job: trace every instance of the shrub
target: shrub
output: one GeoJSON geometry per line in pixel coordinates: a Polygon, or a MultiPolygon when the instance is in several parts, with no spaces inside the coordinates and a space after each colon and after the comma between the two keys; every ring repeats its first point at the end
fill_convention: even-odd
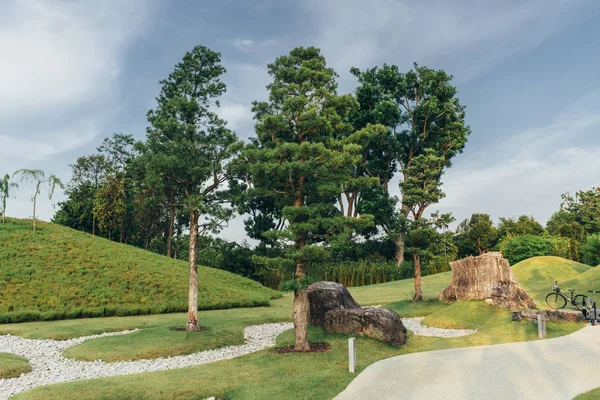
{"type": "Polygon", "coordinates": [[[520,236],[508,237],[500,243],[500,250],[504,257],[508,259],[511,265],[513,265],[523,260],[537,256],[556,256],[566,258],[571,258],[572,252],[572,246],[570,240],[566,238],[551,236],[519,235],[520,236]]]}
{"type": "Polygon", "coordinates": [[[589,235],[581,249],[582,261],[589,265],[596,266],[600,264],[600,234],[589,235]]]}

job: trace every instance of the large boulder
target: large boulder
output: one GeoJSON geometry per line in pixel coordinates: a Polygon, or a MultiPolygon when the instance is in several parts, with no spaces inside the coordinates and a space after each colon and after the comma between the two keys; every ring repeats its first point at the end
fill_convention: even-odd
{"type": "Polygon", "coordinates": [[[366,307],[364,308],[342,309],[335,309],[331,310],[326,313],[324,327],[326,332],[337,334],[351,334],[362,335],[377,339],[391,344],[395,346],[399,346],[405,344],[407,339],[407,331],[397,313],[391,309],[381,308],[366,307]]]}
{"type": "Polygon", "coordinates": [[[324,326],[325,316],[328,311],[336,309],[355,309],[361,307],[353,298],[344,285],[334,282],[320,281],[312,284],[307,287],[307,291],[309,302],[309,308],[310,324],[317,326],[324,326]]]}
{"type": "Polygon", "coordinates": [[[534,308],[536,305],[534,301],[518,283],[512,271],[508,260],[504,259],[500,252],[491,252],[475,257],[470,257],[450,263],[452,270],[452,283],[438,295],[439,301],[474,300],[472,299],[484,300],[509,309],[534,308]]]}

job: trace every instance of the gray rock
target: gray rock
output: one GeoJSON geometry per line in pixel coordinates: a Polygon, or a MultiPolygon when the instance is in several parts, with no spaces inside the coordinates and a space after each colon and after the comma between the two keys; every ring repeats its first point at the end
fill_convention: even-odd
{"type": "Polygon", "coordinates": [[[326,332],[340,334],[354,334],[367,336],[398,346],[405,344],[407,339],[407,330],[396,312],[390,309],[365,307],[366,308],[336,309],[331,310],[326,313],[324,327],[326,332]]]}
{"type": "Polygon", "coordinates": [[[581,311],[571,310],[549,310],[527,309],[528,310],[513,311],[513,320],[515,321],[523,319],[530,321],[537,321],[537,315],[542,313],[545,317],[546,321],[556,321],[577,322],[581,322],[586,321],[585,317],[581,311]],[[518,317],[514,316],[518,313],[518,317]]]}
{"type": "Polygon", "coordinates": [[[336,309],[356,309],[361,307],[353,298],[344,285],[335,282],[319,281],[308,286],[307,291],[309,302],[309,308],[310,324],[317,326],[323,326],[325,321],[325,316],[328,311],[336,309]]]}

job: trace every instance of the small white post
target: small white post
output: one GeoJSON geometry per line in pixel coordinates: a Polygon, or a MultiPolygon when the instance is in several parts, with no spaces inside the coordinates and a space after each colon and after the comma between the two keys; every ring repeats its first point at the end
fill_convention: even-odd
{"type": "Polygon", "coordinates": [[[349,363],[349,370],[350,374],[355,372],[356,362],[356,337],[352,337],[348,339],[349,363]]]}
{"type": "Polygon", "coordinates": [[[539,313],[537,314],[538,332],[538,337],[541,338],[545,338],[546,336],[546,330],[545,317],[543,313],[539,313]]]}

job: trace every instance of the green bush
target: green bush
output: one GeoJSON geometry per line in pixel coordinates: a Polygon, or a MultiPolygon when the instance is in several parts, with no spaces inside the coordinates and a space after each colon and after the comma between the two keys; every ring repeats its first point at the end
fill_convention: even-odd
{"type": "Polygon", "coordinates": [[[508,237],[501,242],[499,248],[504,257],[508,259],[511,265],[515,264],[526,259],[537,256],[556,256],[566,258],[571,258],[572,252],[572,246],[571,241],[567,238],[552,236],[520,235],[518,236],[508,237]]]}
{"type": "Polygon", "coordinates": [[[589,235],[581,249],[582,261],[586,264],[596,266],[600,264],[600,234],[589,235]]]}

